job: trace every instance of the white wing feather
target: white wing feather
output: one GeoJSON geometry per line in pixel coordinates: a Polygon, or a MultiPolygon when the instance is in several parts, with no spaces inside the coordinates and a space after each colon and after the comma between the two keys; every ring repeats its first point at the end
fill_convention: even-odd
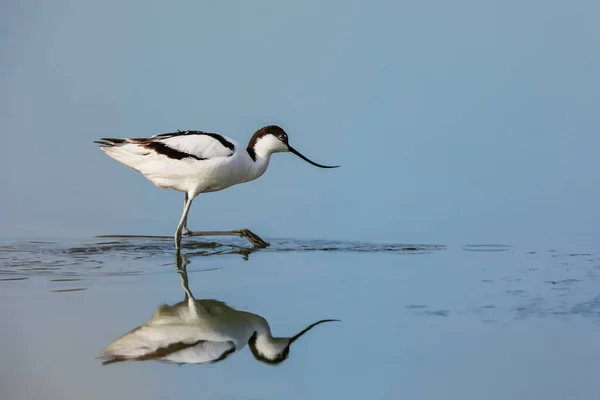
{"type": "MultiPolygon", "coordinates": [[[[208,135],[198,134],[184,134],[186,135],[181,135],[164,138],[155,137],[154,139],[161,142],[170,147],[178,151],[193,155],[196,157],[204,159],[209,159],[219,157],[229,157],[235,152],[224,145],[218,140],[208,135]]],[[[222,137],[226,140],[236,146],[236,143],[231,139],[226,137],[222,137]]]]}
{"type": "Polygon", "coordinates": [[[187,359],[194,363],[204,363],[212,361],[219,357],[226,351],[233,351],[235,347],[232,341],[225,339],[219,340],[209,333],[206,333],[194,326],[178,325],[166,325],[162,326],[150,325],[143,325],[117,339],[101,352],[100,358],[136,359],[150,356],[150,358],[162,359],[173,362],[182,362],[187,359]],[[166,350],[175,345],[171,352],[166,350]]]}
{"type": "Polygon", "coordinates": [[[164,361],[174,363],[198,364],[207,363],[211,363],[225,357],[236,350],[233,342],[229,341],[222,342],[206,341],[173,353],[161,358],[164,361]]]}

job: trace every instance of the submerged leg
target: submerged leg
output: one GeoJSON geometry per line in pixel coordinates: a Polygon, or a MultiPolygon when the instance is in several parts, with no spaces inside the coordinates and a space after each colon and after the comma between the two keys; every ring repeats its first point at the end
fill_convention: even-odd
{"type": "Polygon", "coordinates": [[[189,284],[186,265],[187,265],[187,258],[177,250],[175,257],[176,257],[176,265],[179,275],[180,273],[182,287],[185,293],[185,301],[194,301],[194,297],[189,288],[189,284]]]}
{"type": "Polygon", "coordinates": [[[187,236],[237,236],[245,238],[256,248],[266,248],[270,244],[259,237],[259,236],[247,229],[240,229],[242,230],[220,231],[188,231],[187,236]]]}
{"type": "Polygon", "coordinates": [[[186,195],[186,200],[187,198],[184,208],[183,213],[177,228],[175,235],[176,248],[179,249],[180,247],[181,240],[183,228],[185,222],[187,218],[188,213],[193,200],[193,199],[186,195]]]}

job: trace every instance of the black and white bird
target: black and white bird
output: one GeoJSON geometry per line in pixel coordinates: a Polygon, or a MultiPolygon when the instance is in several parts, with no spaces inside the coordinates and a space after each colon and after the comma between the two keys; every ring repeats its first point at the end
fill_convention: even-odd
{"type": "Polygon", "coordinates": [[[256,360],[269,364],[279,364],[288,358],[291,345],[304,334],[317,325],[338,320],[328,319],[318,321],[310,325],[292,337],[273,337],[268,321],[259,315],[234,309],[221,301],[210,299],[195,300],[189,288],[186,269],[184,267],[179,270],[186,299],[172,306],[166,304],[156,308],[150,320],[118,338],[102,351],[99,358],[103,360],[103,365],[117,362],[154,360],[168,363],[187,364],[212,364],[223,360],[232,354],[248,346],[256,360]]]}
{"type": "Polygon", "coordinates": [[[335,168],[340,166],[328,166],[315,163],[290,146],[287,133],[280,126],[270,125],[256,131],[245,149],[230,138],[214,133],[187,130],[161,134],[146,138],[103,138],[96,142],[106,154],[127,166],[138,171],[158,187],[174,189],[185,193],[184,209],[175,233],[175,244],[179,250],[182,236],[236,235],[247,238],[255,247],[265,247],[269,244],[247,229],[228,231],[206,231],[192,232],[187,227],[187,217],[193,199],[201,193],[220,191],[234,185],[251,181],[257,179],[267,170],[272,153],[290,152],[315,166],[322,168],[335,168]]]}

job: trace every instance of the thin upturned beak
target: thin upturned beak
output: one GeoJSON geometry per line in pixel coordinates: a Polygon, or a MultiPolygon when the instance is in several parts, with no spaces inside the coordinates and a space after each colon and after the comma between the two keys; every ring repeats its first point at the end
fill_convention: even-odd
{"type": "Polygon", "coordinates": [[[296,335],[290,338],[290,342],[289,343],[290,345],[299,338],[311,329],[317,325],[327,322],[331,322],[335,321],[339,322],[341,320],[333,319],[324,319],[326,320],[321,320],[314,323],[310,325],[306,328],[296,335]]]}
{"type": "Polygon", "coordinates": [[[292,147],[288,145],[288,148],[290,152],[296,155],[302,159],[306,161],[311,164],[320,168],[336,168],[340,166],[328,166],[319,164],[312,161],[300,153],[292,147]]]}

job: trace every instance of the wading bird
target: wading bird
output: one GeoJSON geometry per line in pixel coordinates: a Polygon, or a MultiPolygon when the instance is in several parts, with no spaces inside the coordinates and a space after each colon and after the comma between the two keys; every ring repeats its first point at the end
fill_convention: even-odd
{"type": "Polygon", "coordinates": [[[176,260],[185,294],[185,300],[171,306],[165,304],[156,308],[150,320],[117,339],[103,350],[99,356],[103,361],[103,365],[117,362],[153,360],[169,363],[186,364],[212,364],[223,360],[233,353],[243,349],[246,343],[256,360],[269,364],[279,364],[288,358],[291,344],[315,326],[325,322],[338,321],[334,319],[328,319],[317,321],[292,337],[273,337],[268,323],[263,317],[249,312],[239,311],[218,300],[207,299],[195,300],[189,288],[184,257],[177,252],[176,260]]]}
{"type": "Polygon", "coordinates": [[[106,154],[127,166],[139,172],[158,187],[174,189],[185,193],[184,209],[175,233],[176,249],[180,248],[182,235],[193,236],[234,235],[247,238],[256,247],[265,247],[269,244],[247,229],[228,231],[201,231],[193,232],[187,229],[187,217],[193,199],[201,193],[220,191],[234,185],[255,180],[266,171],[272,154],[280,152],[291,152],[311,164],[321,168],[336,168],[340,166],[326,166],[313,162],[289,145],[287,133],[280,126],[270,125],[262,128],[255,132],[245,149],[239,146],[234,140],[218,134],[200,131],[181,131],[156,135],[148,138],[103,138],[96,142],[106,154]]]}

